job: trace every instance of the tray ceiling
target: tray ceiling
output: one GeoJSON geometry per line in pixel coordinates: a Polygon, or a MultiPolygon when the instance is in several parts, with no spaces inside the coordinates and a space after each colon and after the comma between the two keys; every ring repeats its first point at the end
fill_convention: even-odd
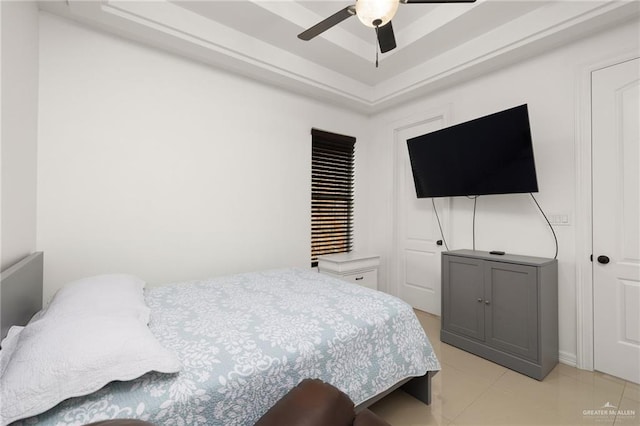
{"type": "Polygon", "coordinates": [[[398,48],[379,56],[379,68],[375,67],[377,43],[374,30],[361,24],[356,17],[350,18],[308,42],[297,39],[297,34],[348,5],[354,1],[232,0],[202,0],[88,1],[40,1],[41,9],[249,77],[317,98],[333,102],[364,113],[374,113],[396,104],[526,58],[545,50],[593,33],[639,15],[640,1],[560,0],[478,0],[474,3],[450,4],[400,4],[393,22],[398,48]]]}

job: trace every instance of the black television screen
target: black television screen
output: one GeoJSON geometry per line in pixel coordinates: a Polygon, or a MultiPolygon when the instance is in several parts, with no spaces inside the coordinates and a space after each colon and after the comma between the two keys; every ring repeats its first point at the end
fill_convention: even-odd
{"type": "Polygon", "coordinates": [[[416,191],[417,198],[455,196],[538,192],[527,104],[515,107],[407,140],[410,159],[416,191]]]}

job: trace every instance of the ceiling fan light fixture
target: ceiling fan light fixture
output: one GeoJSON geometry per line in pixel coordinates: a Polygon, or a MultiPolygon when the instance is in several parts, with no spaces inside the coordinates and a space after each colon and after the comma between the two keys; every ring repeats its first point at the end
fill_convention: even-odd
{"type": "Polygon", "coordinates": [[[357,0],[355,6],[357,18],[365,25],[374,28],[378,26],[383,26],[389,22],[394,16],[398,8],[399,0],[357,0]]]}

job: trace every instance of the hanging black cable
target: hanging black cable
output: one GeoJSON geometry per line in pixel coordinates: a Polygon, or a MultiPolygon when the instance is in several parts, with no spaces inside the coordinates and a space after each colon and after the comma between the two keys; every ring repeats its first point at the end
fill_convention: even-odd
{"type": "Polygon", "coordinates": [[[473,217],[472,221],[473,223],[472,228],[473,248],[474,252],[476,248],[475,241],[475,236],[476,208],[478,196],[475,196],[474,199],[473,217]]]}
{"type": "Polygon", "coordinates": [[[553,228],[553,227],[536,199],[533,194],[534,193],[530,193],[530,195],[534,201],[540,211],[547,222],[549,227],[550,228],[554,238],[555,244],[555,252],[554,259],[557,259],[558,253],[558,242],[557,237],[553,228]]]}
{"type": "Polygon", "coordinates": [[[373,22],[375,26],[376,36],[376,42],[374,43],[376,47],[376,56],[375,65],[377,69],[379,64],[378,61],[378,52],[379,48],[378,44],[379,36],[379,22],[381,22],[379,19],[374,21],[373,22]],[[378,24],[375,23],[378,22],[378,24]]]}
{"type": "Polygon", "coordinates": [[[437,211],[434,199],[432,198],[431,197],[434,212],[436,216],[440,231],[446,250],[449,251],[449,249],[443,231],[439,217],[437,211]]]}
{"type": "Polygon", "coordinates": [[[473,249],[475,252],[476,247],[475,240],[475,228],[476,216],[476,212],[477,200],[479,196],[478,197],[477,195],[473,197],[474,201],[473,211],[472,224],[472,233],[473,249]]]}
{"type": "Polygon", "coordinates": [[[476,195],[474,196],[467,196],[467,198],[475,200],[474,201],[473,211],[472,222],[472,233],[473,249],[475,252],[475,224],[477,199],[480,196],[476,195]]]}

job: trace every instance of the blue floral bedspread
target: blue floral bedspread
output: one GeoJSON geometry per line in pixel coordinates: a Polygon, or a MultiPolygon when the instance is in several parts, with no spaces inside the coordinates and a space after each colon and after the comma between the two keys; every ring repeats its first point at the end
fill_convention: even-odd
{"type": "Polygon", "coordinates": [[[146,300],[151,309],[150,327],[161,343],[175,352],[183,364],[183,371],[173,375],[150,373],[132,381],[114,382],[88,396],[69,399],[43,415],[24,420],[22,424],[80,425],[99,420],[128,417],[143,419],[161,425],[251,425],[289,390],[305,378],[319,378],[343,390],[357,404],[379,394],[403,379],[440,369],[440,365],[424,332],[410,306],[395,297],[304,269],[285,269],[243,274],[208,280],[187,282],[146,289],[146,300]]]}

